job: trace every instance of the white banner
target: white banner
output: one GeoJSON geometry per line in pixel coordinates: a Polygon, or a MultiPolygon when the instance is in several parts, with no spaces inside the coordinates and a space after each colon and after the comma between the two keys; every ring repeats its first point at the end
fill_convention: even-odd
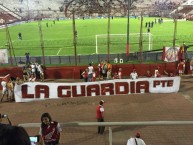
{"type": "Polygon", "coordinates": [[[0,49],[0,63],[4,63],[2,64],[7,63],[8,63],[8,56],[7,49],[0,49]]]}
{"type": "Polygon", "coordinates": [[[15,85],[14,91],[15,95],[15,98],[16,102],[26,102],[38,100],[51,99],[62,98],[83,97],[92,96],[113,95],[123,95],[139,93],[170,93],[177,92],[179,91],[180,83],[180,77],[162,77],[160,78],[141,78],[134,80],[128,79],[124,79],[104,81],[91,82],[71,83],[57,83],[31,82],[25,83],[21,85],[15,85]]]}

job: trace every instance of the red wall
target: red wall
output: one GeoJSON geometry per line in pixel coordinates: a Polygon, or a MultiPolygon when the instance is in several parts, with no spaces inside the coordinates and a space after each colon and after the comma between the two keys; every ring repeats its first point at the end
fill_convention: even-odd
{"type": "MultiPolygon", "coordinates": [[[[133,69],[134,68],[135,68],[139,76],[143,76],[145,75],[147,70],[151,70],[149,71],[153,74],[156,67],[160,67],[160,72],[162,75],[164,70],[165,70],[169,72],[173,72],[175,75],[177,72],[176,67],[177,67],[176,63],[161,63],[159,64],[119,64],[113,65],[113,73],[118,71],[119,68],[122,68],[122,73],[123,77],[129,77],[130,74],[133,69]]],[[[46,67],[45,70],[45,79],[80,79],[81,77],[81,73],[83,70],[89,66],[64,66],[62,67],[46,67]]],[[[22,78],[22,68],[18,67],[9,67],[4,68],[0,68],[0,76],[4,77],[5,76],[9,73],[11,77],[18,77],[22,78]]],[[[190,73],[189,66],[189,64],[186,64],[187,68],[187,72],[190,73]]],[[[97,69],[97,65],[95,68],[97,69]]]]}
{"type": "Polygon", "coordinates": [[[155,68],[159,67],[159,70],[161,74],[164,74],[164,70],[168,71],[166,72],[171,72],[175,74],[176,74],[177,70],[176,69],[176,63],[162,63],[158,64],[123,64],[113,65],[113,72],[118,72],[118,69],[121,68],[122,68],[122,71],[123,77],[129,77],[130,73],[135,69],[138,74],[138,76],[145,76],[145,75],[148,69],[151,73],[152,74],[154,74],[155,68]]]}

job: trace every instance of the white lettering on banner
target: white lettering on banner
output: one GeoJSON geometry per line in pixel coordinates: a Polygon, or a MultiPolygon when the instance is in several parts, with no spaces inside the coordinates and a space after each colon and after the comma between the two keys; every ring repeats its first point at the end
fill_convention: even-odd
{"type": "Polygon", "coordinates": [[[25,102],[46,99],[62,98],[81,97],[91,96],[112,95],[122,95],[126,94],[145,93],[168,93],[177,92],[179,91],[180,83],[180,77],[163,77],[159,78],[140,78],[135,80],[127,79],[121,79],[105,81],[92,82],[72,83],[55,83],[31,82],[25,83],[21,85],[16,85],[14,89],[15,97],[16,102],[25,102]]]}

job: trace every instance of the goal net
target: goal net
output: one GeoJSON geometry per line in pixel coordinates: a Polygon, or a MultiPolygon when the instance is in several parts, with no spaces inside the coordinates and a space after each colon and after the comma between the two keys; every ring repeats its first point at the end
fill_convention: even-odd
{"type": "MultiPolygon", "coordinates": [[[[126,51],[127,34],[110,34],[110,53],[112,54],[121,53],[125,53],[126,51]]],[[[98,34],[100,35],[96,35],[96,54],[100,54],[108,52],[107,51],[108,46],[107,42],[108,38],[108,34],[98,34]]],[[[130,44],[130,52],[135,52],[139,51],[139,43],[140,33],[131,33],[129,38],[130,44]]],[[[153,50],[152,49],[153,41],[153,37],[151,33],[142,33],[143,45],[143,51],[153,50]]]]}

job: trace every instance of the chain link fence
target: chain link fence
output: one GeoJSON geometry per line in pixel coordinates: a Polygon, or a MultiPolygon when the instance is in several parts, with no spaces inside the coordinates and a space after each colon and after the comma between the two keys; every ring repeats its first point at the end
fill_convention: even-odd
{"type": "MultiPolygon", "coordinates": [[[[130,53],[128,57],[127,57],[125,53],[117,54],[110,54],[109,57],[109,61],[112,63],[134,63],[140,61],[141,57],[140,53],[136,52],[137,53],[130,53]]],[[[44,57],[45,61],[45,65],[75,65],[75,57],[73,56],[46,56],[44,57]]],[[[77,64],[80,65],[87,65],[88,63],[92,63],[96,64],[100,62],[102,60],[106,60],[108,59],[108,55],[106,54],[95,54],[91,55],[77,55],[77,64]]],[[[161,51],[157,52],[157,51],[155,52],[143,52],[142,55],[142,62],[160,62],[162,59],[162,53],[161,51]]],[[[18,66],[26,63],[26,57],[24,56],[20,56],[22,57],[15,57],[14,61],[13,59],[14,65],[16,60],[18,66]]],[[[36,62],[40,64],[42,64],[42,56],[30,56],[30,62],[36,62]]],[[[193,53],[192,51],[187,53],[188,57],[188,59],[192,59],[190,58],[193,57],[193,53]]],[[[7,65],[10,65],[10,57],[9,60],[9,64],[7,65]]],[[[1,66],[6,66],[3,64],[1,64],[1,66]]]]}

